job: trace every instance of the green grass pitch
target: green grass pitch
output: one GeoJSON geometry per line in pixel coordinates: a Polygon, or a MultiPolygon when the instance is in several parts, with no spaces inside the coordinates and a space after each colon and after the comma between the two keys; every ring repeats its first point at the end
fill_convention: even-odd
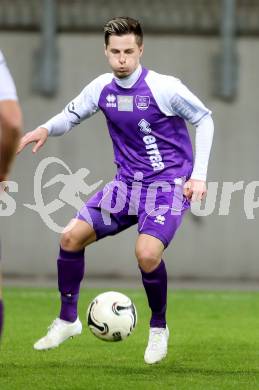
{"type": "Polygon", "coordinates": [[[98,340],[90,332],[85,324],[85,311],[92,298],[102,291],[94,289],[82,290],[79,308],[81,319],[84,323],[84,330],[81,336],[67,341],[57,349],[41,352],[33,350],[32,346],[35,340],[43,335],[47,327],[58,313],[59,300],[57,292],[53,289],[5,288],[4,295],[6,307],[5,329],[0,354],[0,390],[12,390],[93,389],[115,390],[134,389],[138,390],[147,389],[206,390],[259,389],[259,294],[255,292],[211,292],[183,291],[169,292],[168,309],[168,322],[171,333],[168,357],[158,365],[150,366],[144,364],[143,355],[147,340],[149,313],[143,291],[137,290],[120,290],[132,298],[138,310],[138,323],[135,332],[124,342],[109,343],[98,340]]]}

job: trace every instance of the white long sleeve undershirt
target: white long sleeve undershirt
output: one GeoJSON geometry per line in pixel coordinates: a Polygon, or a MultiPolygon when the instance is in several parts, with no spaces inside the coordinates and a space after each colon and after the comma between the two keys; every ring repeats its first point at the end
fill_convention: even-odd
{"type": "Polygon", "coordinates": [[[213,138],[214,130],[214,124],[212,119],[210,115],[206,115],[200,122],[196,128],[195,145],[195,156],[193,172],[192,171],[191,179],[202,180],[206,181],[207,171],[210,153],[213,138]]]}

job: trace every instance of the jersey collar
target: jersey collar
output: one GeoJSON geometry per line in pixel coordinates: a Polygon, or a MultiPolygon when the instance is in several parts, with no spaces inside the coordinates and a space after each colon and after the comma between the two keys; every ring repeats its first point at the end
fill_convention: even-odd
{"type": "Polygon", "coordinates": [[[132,88],[133,86],[138,80],[142,72],[142,67],[140,64],[135,71],[130,75],[129,76],[122,79],[120,79],[116,77],[114,77],[114,79],[117,85],[123,88],[132,88]]]}

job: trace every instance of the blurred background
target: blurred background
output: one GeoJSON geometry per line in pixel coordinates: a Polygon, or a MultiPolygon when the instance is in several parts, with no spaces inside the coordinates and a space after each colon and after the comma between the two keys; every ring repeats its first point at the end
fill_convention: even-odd
{"type": "MultiPolygon", "coordinates": [[[[259,0],[134,0],[128,1],[108,0],[0,0],[0,47],[4,54],[15,81],[24,117],[24,132],[34,129],[58,112],[93,79],[103,73],[110,71],[104,56],[102,25],[110,18],[117,16],[130,16],[139,19],[143,27],[145,48],[142,64],[158,72],[179,77],[212,111],[215,124],[215,135],[209,168],[208,182],[218,182],[218,191],[214,211],[208,217],[198,217],[189,212],[173,242],[165,253],[170,281],[173,285],[214,287],[221,286],[257,287],[259,280],[258,249],[259,245],[258,210],[254,210],[254,219],[247,219],[244,209],[245,188],[250,182],[259,180],[258,125],[259,99],[259,0]],[[219,209],[223,182],[241,183],[242,189],[233,193],[228,216],[219,215],[219,209]]],[[[7,216],[1,216],[0,227],[5,281],[45,284],[54,282],[56,275],[56,259],[59,243],[59,234],[48,227],[37,212],[27,208],[23,204],[34,204],[34,176],[40,162],[47,157],[61,158],[74,173],[83,166],[91,171],[86,180],[89,185],[102,179],[104,183],[111,180],[115,171],[112,148],[103,115],[99,113],[62,137],[50,138],[45,146],[37,155],[33,155],[29,146],[17,159],[10,179],[18,183],[18,192],[9,193],[15,203],[15,211],[7,216]]],[[[105,239],[87,248],[86,254],[87,268],[86,284],[123,284],[134,285],[139,283],[139,273],[134,254],[134,246],[137,235],[135,226],[117,236],[105,239]]],[[[50,217],[62,227],[75,215],[75,209],[66,203],[50,217]]],[[[58,198],[64,184],[58,183],[42,191],[45,205],[58,198]]],[[[67,173],[61,165],[53,163],[47,167],[42,179],[42,185],[59,173],[67,173]]],[[[194,137],[195,129],[190,127],[190,132],[194,137]]],[[[256,189],[254,196],[255,201],[259,194],[256,189]]],[[[2,211],[6,206],[2,203],[2,211]]]]}

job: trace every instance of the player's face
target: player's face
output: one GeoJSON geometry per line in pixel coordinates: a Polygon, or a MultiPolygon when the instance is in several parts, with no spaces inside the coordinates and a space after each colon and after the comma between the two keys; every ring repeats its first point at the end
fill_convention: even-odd
{"type": "Polygon", "coordinates": [[[141,56],[143,52],[143,45],[139,46],[136,41],[136,37],[133,33],[120,36],[114,35],[109,36],[109,44],[105,48],[105,53],[107,57],[110,67],[111,65],[112,70],[116,77],[121,78],[127,77],[135,71],[139,64],[141,56]]]}

